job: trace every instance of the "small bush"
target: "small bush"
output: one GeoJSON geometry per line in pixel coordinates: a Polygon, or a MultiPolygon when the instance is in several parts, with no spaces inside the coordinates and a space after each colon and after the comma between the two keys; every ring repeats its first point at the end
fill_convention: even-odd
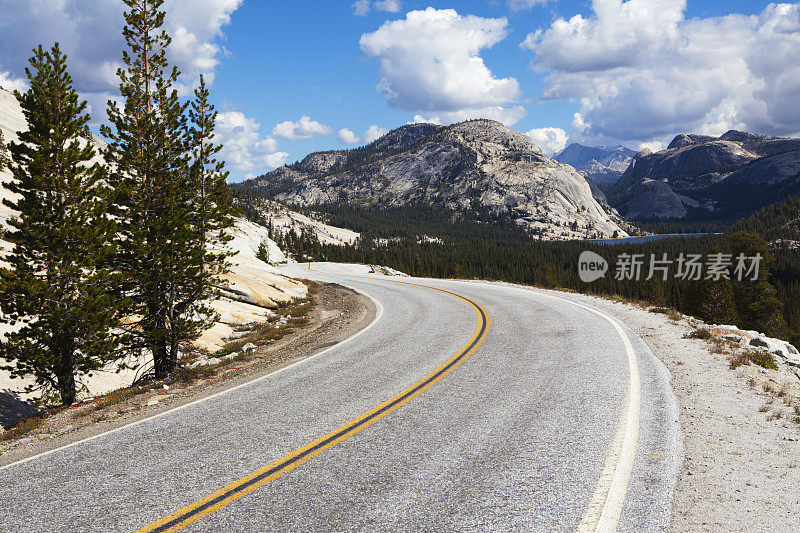
{"type": "Polygon", "coordinates": [[[685,335],[684,334],[684,338],[698,339],[707,340],[711,338],[712,336],[711,332],[707,329],[703,328],[699,328],[685,335]]]}
{"type": "MultiPolygon", "coordinates": [[[[776,370],[779,368],[772,354],[757,350],[747,350],[747,351],[735,354],[730,357],[730,367],[732,370],[737,368],[746,364],[754,364],[765,369],[776,370]]],[[[773,389],[765,387],[765,391],[768,392],[773,389]]],[[[715,351],[713,347],[711,352],[718,353],[723,353],[715,351]]]]}
{"type": "Polygon", "coordinates": [[[681,313],[674,309],[663,307],[652,307],[648,309],[649,312],[657,314],[664,314],[668,316],[672,321],[677,321],[683,318],[683,316],[681,313]]]}
{"type": "Polygon", "coordinates": [[[755,350],[747,350],[746,354],[750,361],[758,366],[766,369],[777,370],[778,368],[777,364],[771,353],[755,350]]]}
{"type": "Polygon", "coordinates": [[[739,353],[740,354],[733,354],[729,359],[730,365],[730,369],[734,370],[742,366],[750,363],[749,359],[743,354],[739,353]]]}

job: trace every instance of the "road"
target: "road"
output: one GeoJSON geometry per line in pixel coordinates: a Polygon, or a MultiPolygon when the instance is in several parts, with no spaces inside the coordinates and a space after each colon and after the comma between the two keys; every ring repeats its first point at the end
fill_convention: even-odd
{"type": "Polygon", "coordinates": [[[271,376],[213,398],[28,461],[0,469],[0,527],[5,531],[611,531],[662,531],[668,528],[672,490],[682,456],[676,403],[666,371],[639,338],[618,322],[563,295],[500,284],[391,277],[369,274],[366,267],[326,264],[285,266],[286,274],[343,284],[369,295],[381,311],[371,326],[352,339],[271,376]]]}

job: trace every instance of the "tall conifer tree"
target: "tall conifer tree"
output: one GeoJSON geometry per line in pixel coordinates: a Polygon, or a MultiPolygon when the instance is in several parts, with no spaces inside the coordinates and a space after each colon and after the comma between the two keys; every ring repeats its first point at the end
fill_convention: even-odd
{"type": "Polygon", "coordinates": [[[130,347],[149,351],[153,356],[155,376],[159,379],[166,377],[177,365],[181,343],[195,339],[203,328],[209,325],[213,317],[203,298],[209,292],[204,270],[205,248],[198,234],[198,205],[196,180],[190,160],[192,142],[186,118],[187,105],[182,103],[174,86],[179,76],[178,70],[168,64],[166,52],[171,40],[162,28],[164,21],[163,0],[123,0],[129,9],[125,14],[124,35],[128,49],[122,53],[124,66],[118,71],[121,92],[125,102],[123,109],[109,101],[108,117],[112,126],[102,130],[110,142],[106,157],[112,168],[111,180],[120,197],[118,215],[120,221],[118,265],[126,280],[124,288],[132,304],[129,313],[138,319],[129,325],[129,332],[136,341],[130,347]]]}
{"type": "Polygon", "coordinates": [[[66,58],[56,43],[49,52],[37,47],[26,71],[31,87],[25,94],[15,93],[28,123],[28,131],[19,133],[20,143],[11,143],[13,181],[6,186],[18,196],[16,200],[4,200],[4,204],[19,214],[9,222],[12,228],[6,237],[14,246],[7,260],[11,268],[0,270],[0,310],[17,330],[9,335],[0,347],[0,357],[14,363],[6,368],[16,377],[32,375],[39,386],[57,392],[64,406],[75,402],[82,375],[95,371],[118,359],[117,344],[120,339],[111,332],[118,324],[120,301],[110,293],[118,282],[106,267],[113,250],[114,224],[108,215],[110,192],[107,187],[105,168],[98,163],[90,164],[96,152],[89,140],[87,104],[79,99],[66,68],[66,58]]]}
{"type": "Polygon", "coordinates": [[[771,253],[766,242],[757,234],[745,232],[735,232],[729,238],[735,258],[742,254],[747,257],[762,256],[758,280],[745,279],[735,284],[735,299],[742,328],[756,330],[773,337],[784,338],[787,334],[787,327],[784,312],[783,305],[777,297],[777,291],[770,281],[774,257],[771,253]]]}
{"type": "Polygon", "coordinates": [[[191,154],[191,172],[196,192],[194,218],[199,244],[204,252],[202,260],[202,282],[208,289],[220,283],[219,276],[228,270],[227,258],[231,256],[221,245],[232,240],[227,230],[233,225],[232,212],[232,198],[227,183],[229,174],[224,167],[224,162],[215,158],[223,147],[215,143],[215,126],[217,115],[215,108],[209,101],[210,93],[201,74],[199,86],[194,92],[195,96],[189,111],[191,154]]]}

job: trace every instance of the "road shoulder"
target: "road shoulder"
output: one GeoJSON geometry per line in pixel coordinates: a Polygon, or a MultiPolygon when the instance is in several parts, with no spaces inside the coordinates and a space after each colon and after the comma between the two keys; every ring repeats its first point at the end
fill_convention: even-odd
{"type": "Polygon", "coordinates": [[[378,314],[375,304],[371,299],[348,288],[333,284],[320,284],[317,302],[306,325],[293,331],[273,344],[258,348],[246,359],[226,366],[214,375],[184,384],[174,384],[167,389],[158,388],[111,405],[104,406],[94,401],[81,404],[46,418],[39,427],[20,438],[0,442],[0,468],[19,461],[113,431],[120,428],[220,394],[260,379],[321,352],[352,337],[369,326],[378,314]]]}
{"type": "Polygon", "coordinates": [[[794,531],[797,520],[797,488],[800,484],[800,426],[792,420],[794,411],[788,403],[797,401],[800,384],[787,369],[767,370],[749,364],[732,370],[727,354],[713,353],[706,341],[683,337],[696,329],[692,319],[671,320],[667,315],[651,313],[639,306],[600,298],[571,294],[570,298],[593,305],[620,319],[642,339],[670,371],[672,386],[680,405],[680,422],[684,440],[685,457],[674,493],[671,531],[794,531]]]}

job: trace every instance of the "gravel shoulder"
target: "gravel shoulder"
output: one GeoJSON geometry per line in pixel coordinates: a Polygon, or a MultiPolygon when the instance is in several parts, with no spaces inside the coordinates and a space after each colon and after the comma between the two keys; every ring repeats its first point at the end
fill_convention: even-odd
{"type": "Polygon", "coordinates": [[[800,484],[800,418],[800,381],[787,365],[779,363],[779,370],[767,370],[749,364],[732,370],[727,353],[714,353],[713,344],[703,340],[683,337],[703,323],[687,317],[675,321],[662,314],[654,314],[639,306],[571,293],[570,298],[585,302],[603,310],[621,320],[642,338],[670,371],[674,391],[680,402],[680,423],[684,436],[685,458],[674,494],[671,532],[795,532],[799,521],[797,503],[800,484]]]}
{"type": "Polygon", "coordinates": [[[113,430],[226,391],[268,375],[320,352],[349,338],[365,328],[374,320],[377,310],[371,299],[348,288],[333,284],[320,284],[316,298],[316,303],[305,326],[294,329],[275,343],[258,347],[243,360],[237,360],[221,369],[214,375],[183,384],[172,384],[168,389],[158,388],[108,406],[99,405],[96,401],[82,403],[46,418],[41,425],[20,438],[0,442],[0,467],[113,430]]]}

